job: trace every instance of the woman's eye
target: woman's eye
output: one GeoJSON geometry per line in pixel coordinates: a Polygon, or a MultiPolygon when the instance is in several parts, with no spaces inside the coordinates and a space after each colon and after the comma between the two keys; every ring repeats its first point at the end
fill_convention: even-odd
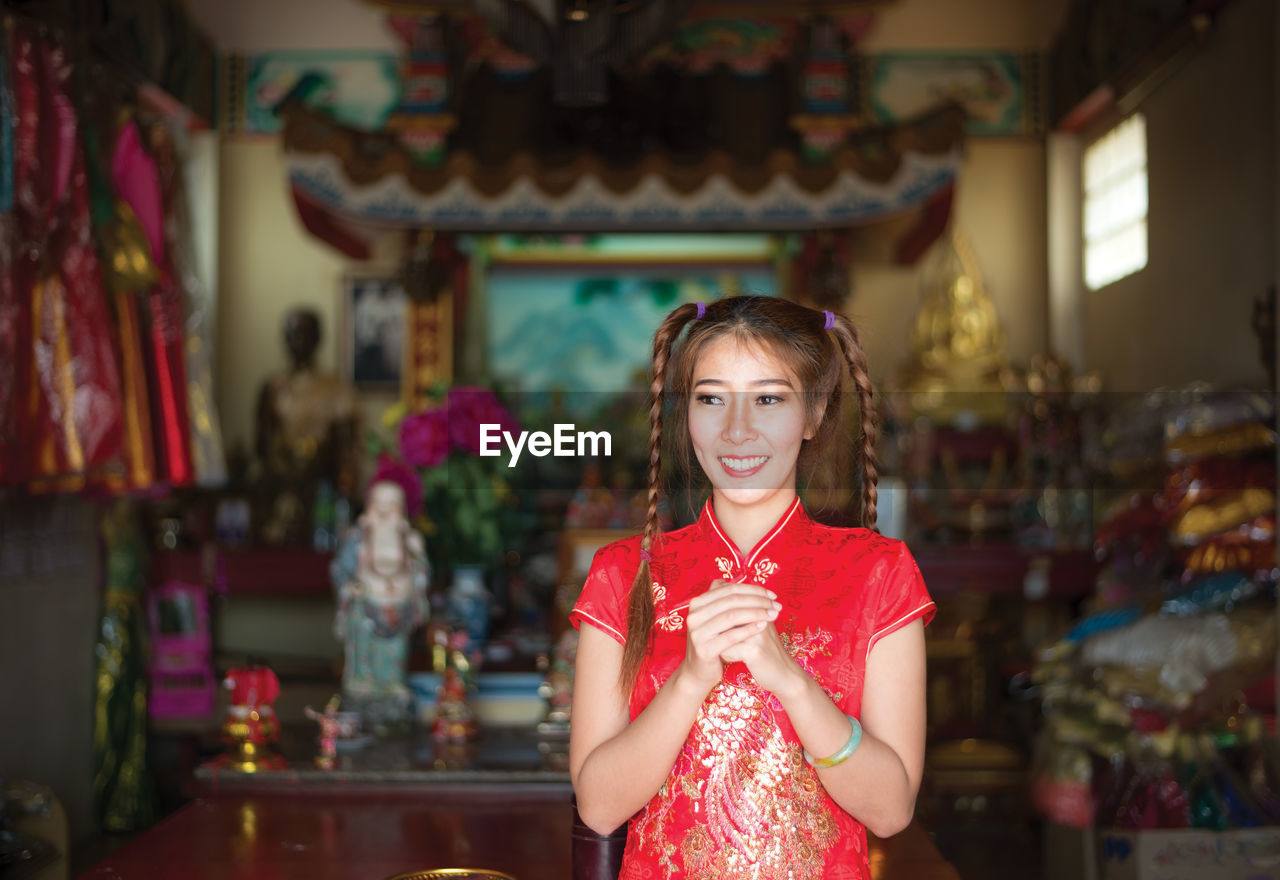
{"type": "Polygon", "coordinates": [[[763,405],[772,405],[784,402],[784,398],[777,395],[767,394],[765,395],[761,395],[757,398],[757,402],[763,405]]]}
{"type": "Polygon", "coordinates": [[[709,405],[714,405],[721,402],[719,396],[710,394],[704,394],[706,393],[695,396],[698,403],[709,405]]]}

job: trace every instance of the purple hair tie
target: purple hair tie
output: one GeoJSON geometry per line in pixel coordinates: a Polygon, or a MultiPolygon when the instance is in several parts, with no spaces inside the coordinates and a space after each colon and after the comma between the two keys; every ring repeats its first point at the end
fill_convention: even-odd
{"type": "Polygon", "coordinates": [[[695,320],[699,320],[703,318],[705,314],[706,310],[706,304],[703,302],[697,302],[697,312],[695,320]]]}
{"type": "Polygon", "coordinates": [[[640,559],[647,562],[652,560],[652,556],[650,550],[646,549],[642,549],[639,551],[640,559]]]}
{"type": "Polygon", "coordinates": [[[825,317],[824,330],[829,330],[833,328],[835,323],[835,316],[833,312],[828,310],[822,310],[825,317]]]}

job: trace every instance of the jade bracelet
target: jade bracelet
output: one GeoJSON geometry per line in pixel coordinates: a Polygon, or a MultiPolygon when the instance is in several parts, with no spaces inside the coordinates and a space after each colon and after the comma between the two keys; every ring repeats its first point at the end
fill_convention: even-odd
{"type": "Polygon", "coordinates": [[[834,754],[826,758],[815,758],[805,749],[804,754],[805,759],[813,766],[821,768],[829,768],[838,765],[851,756],[861,742],[862,728],[859,720],[853,716],[847,716],[851,726],[850,737],[843,747],[834,754]]]}

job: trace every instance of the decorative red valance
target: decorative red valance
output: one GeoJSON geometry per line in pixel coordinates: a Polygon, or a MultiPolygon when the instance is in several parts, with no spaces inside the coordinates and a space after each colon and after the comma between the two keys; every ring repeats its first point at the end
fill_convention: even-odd
{"type": "Polygon", "coordinates": [[[392,134],[363,132],[335,123],[316,110],[294,103],[283,109],[286,160],[292,191],[304,221],[314,233],[355,257],[365,253],[359,242],[380,228],[426,228],[459,231],[565,231],[777,230],[843,227],[871,222],[925,207],[950,204],[950,193],[960,164],[964,115],[951,105],[898,127],[860,131],[822,163],[808,162],[796,153],[779,149],[755,163],[721,150],[708,151],[692,162],[656,150],[629,164],[612,163],[585,150],[566,160],[521,150],[496,164],[484,164],[468,151],[453,151],[435,167],[416,161],[392,134]]]}

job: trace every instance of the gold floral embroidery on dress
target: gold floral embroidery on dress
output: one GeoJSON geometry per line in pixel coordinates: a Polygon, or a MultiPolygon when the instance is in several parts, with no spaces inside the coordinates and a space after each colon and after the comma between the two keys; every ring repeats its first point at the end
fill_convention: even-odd
{"type": "MultiPolygon", "coordinates": [[[[656,622],[659,627],[667,632],[678,632],[684,627],[684,619],[677,609],[665,613],[655,607],[658,616],[656,622]]],[[[655,606],[666,601],[667,594],[665,587],[656,581],[651,581],[651,590],[655,604],[655,606]]]]}
{"type": "Polygon", "coordinates": [[[684,619],[678,611],[671,611],[657,619],[657,625],[664,630],[668,632],[676,632],[682,629],[684,625],[684,619]]]}
{"type": "MultiPolygon", "coordinates": [[[[664,871],[701,880],[741,877],[756,880],[815,880],[822,875],[827,852],[837,841],[840,830],[815,772],[804,760],[800,745],[785,738],[771,708],[772,697],[746,675],[735,682],[722,681],[705,701],[686,745],[667,782],[635,825],[639,846],[655,855],[664,871]],[[682,815],[692,822],[679,840],[682,815]]],[[[830,634],[810,631],[798,636],[784,635],[784,643],[797,661],[828,652],[830,634]]]]}
{"type": "Polygon", "coordinates": [[[769,559],[762,559],[755,563],[754,568],[756,580],[761,584],[779,569],[779,564],[769,559]]]}
{"type": "Polygon", "coordinates": [[[802,633],[793,634],[786,632],[780,633],[780,639],[786,651],[822,688],[838,706],[844,701],[843,692],[832,691],[826,684],[820,672],[812,661],[817,656],[831,656],[830,645],[832,641],[831,633],[820,629],[807,629],[802,633]]]}
{"type": "Polygon", "coordinates": [[[733,565],[731,561],[724,557],[716,557],[715,561],[723,577],[727,578],[731,578],[733,574],[733,565]]]}

